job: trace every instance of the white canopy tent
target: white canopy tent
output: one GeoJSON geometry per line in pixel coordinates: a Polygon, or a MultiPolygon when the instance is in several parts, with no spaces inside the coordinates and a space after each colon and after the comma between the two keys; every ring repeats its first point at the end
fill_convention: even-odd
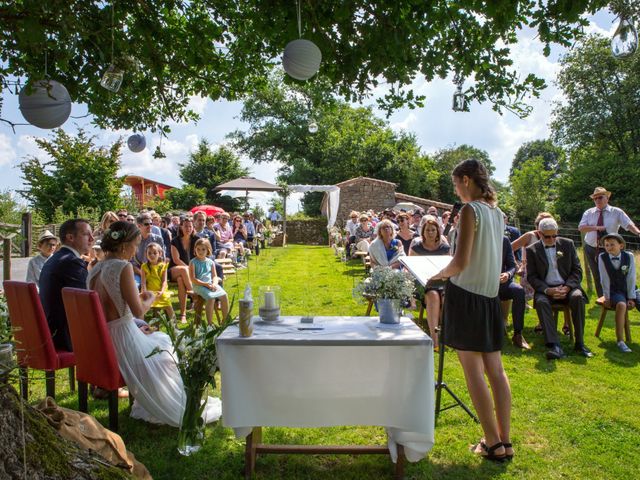
{"type": "MultiPolygon", "coordinates": [[[[340,197],[340,188],[334,185],[288,185],[288,191],[296,193],[303,193],[320,191],[323,192],[328,192],[327,215],[328,219],[327,230],[331,229],[336,222],[340,197]]],[[[285,196],[284,201],[285,206],[283,228],[284,233],[286,236],[286,198],[285,196]]]]}

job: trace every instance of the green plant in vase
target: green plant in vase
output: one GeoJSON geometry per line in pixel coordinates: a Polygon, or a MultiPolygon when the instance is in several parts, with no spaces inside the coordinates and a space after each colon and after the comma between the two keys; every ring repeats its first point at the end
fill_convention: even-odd
{"type": "MultiPolygon", "coordinates": [[[[214,375],[218,365],[217,351],[215,342],[218,336],[234,321],[230,314],[218,325],[205,325],[197,326],[190,324],[180,331],[162,312],[156,320],[155,324],[159,324],[167,331],[173,346],[173,356],[181,376],[183,383],[185,395],[185,409],[183,413],[178,439],[178,450],[180,454],[187,456],[198,451],[201,447],[204,436],[205,420],[202,416],[207,404],[207,393],[209,385],[215,389],[215,379],[214,375]]],[[[158,346],[148,356],[154,355],[162,351],[158,346]]],[[[234,307],[231,301],[230,311],[234,307]]]]}

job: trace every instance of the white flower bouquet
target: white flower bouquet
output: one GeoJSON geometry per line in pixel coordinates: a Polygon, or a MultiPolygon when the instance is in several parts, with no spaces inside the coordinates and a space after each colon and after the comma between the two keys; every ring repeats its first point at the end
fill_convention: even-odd
{"type": "Polygon", "coordinates": [[[372,269],[371,276],[359,284],[355,289],[355,293],[361,296],[372,297],[380,299],[404,299],[409,297],[413,294],[415,286],[414,279],[409,273],[383,266],[377,266],[372,269]]]}

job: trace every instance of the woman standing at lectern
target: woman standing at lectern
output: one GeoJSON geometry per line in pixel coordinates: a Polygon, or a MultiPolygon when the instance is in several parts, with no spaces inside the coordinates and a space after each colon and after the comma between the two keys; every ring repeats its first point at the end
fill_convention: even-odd
{"type": "Polygon", "coordinates": [[[503,339],[503,325],[498,293],[502,254],[502,238],[504,230],[503,214],[497,206],[495,190],[490,186],[488,172],[481,162],[471,159],[459,163],[452,172],[452,179],[456,194],[465,205],[461,210],[455,254],[451,263],[433,278],[449,279],[446,285],[444,299],[444,335],[442,341],[456,350],[465,375],[467,386],[484,432],[484,438],[472,447],[472,452],[489,460],[501,462],[512,458],[514,453],[510,438],[511,394],[509,382],[502,365],[501,354],[503,339]],[[485,379],[485,374],[491,386],[490,391],[485,379]]]}

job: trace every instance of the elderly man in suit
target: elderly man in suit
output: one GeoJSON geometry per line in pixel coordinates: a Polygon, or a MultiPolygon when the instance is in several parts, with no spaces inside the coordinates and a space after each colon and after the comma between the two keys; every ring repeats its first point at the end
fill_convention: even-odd
{"type": "Polygon", "coordinates": [[[59,229],[60,238],[62,245],[59,251],[53,254],[43,267],[39,282],[39,291],[42,304],[53,339],[56,348],[68,351],[73,351],[62,298],[62,289],[65,287],[86,288],[87,270],[87,263],[81,256],[88,255],[94,240],[91,227],[88,221],[83,219],[72,219],[64,222],[59,229]]]}
{"type": "Polygon", "coordinates": [[[527,280],[535,291],[534,302],[538,317],[543,327],[546,345],[549,349],[546,354],[547,360],[563,358],[565,354],[560,346],[557,327],[552,310],[552,303],[569,303],[575,336],[575,351],[579,354],[588,358],[594,355],[583,343],[585,316],[585,309],[586,295],[580,285],[582,277],[582,269],[573,243],[570,239],[558,237],[558,226],[554,218],[546,218],[540,221],[538,228],[541,240],[526,248],[527,268],[527,280]]]}

